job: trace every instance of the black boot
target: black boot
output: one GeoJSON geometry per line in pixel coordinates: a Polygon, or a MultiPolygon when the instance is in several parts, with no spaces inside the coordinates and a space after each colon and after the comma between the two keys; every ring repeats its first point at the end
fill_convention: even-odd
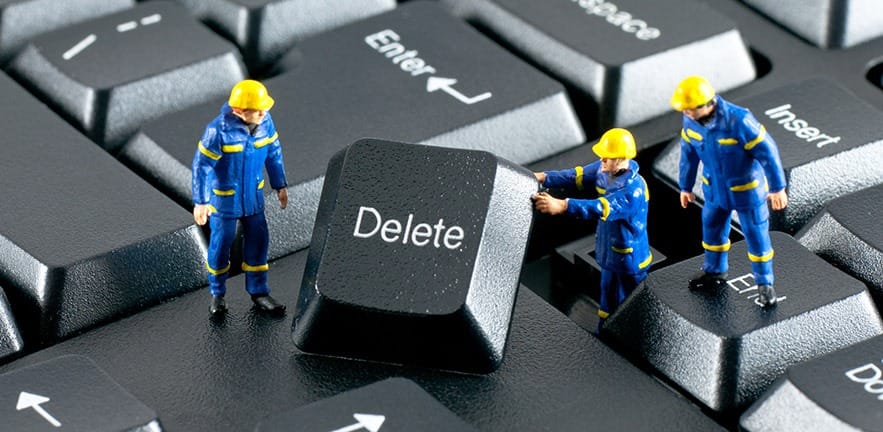
{"type": "Polygon", "coordinates": [[[211,305],[210,310],[212,315],[221,315],[227,312],[227,308],[226,303],[223,295],[219,296],[213,296],[211,305]]]}
{"type": "Polygon", "coordinates": [[[759,296],[759,300],[763,307],[774,306],[777,302],[777,297],[774,289],[772,285],[759,285],[758,288],[759,296]]]}
{"type": "Polygon", "coordinates": [[[722,288],[726,284],[727,272],[719,273],[708,273],[704,271],[699,271],[690,278],[689,285],[689,289],[700,290],[709,290],[722,288]]]}
{"type": "Polygon", "coordinates": [[[276,314],[280,314],[284,312],[285,306],[277,301],[272,297],[267,294],[260,295],[252,295],[252,300],[259,309],[265,312],[276,314]]]}

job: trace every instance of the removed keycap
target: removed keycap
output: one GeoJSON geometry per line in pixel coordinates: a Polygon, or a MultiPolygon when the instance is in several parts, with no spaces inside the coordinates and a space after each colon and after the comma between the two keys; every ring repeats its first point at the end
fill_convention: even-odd
{"type": "Polygon", "coordinates": [[[443,0],[457,14],[478,22],[553,75],[598,103],[601,128],[632,125],[667,112],[670,108],[667,103],[672,88],[684,77],[690,75],[705,75],[722,90],[730,89],[754,80],[755,71],[748,51],[735,24],[703,3],[686,0],[645,1],[641,0],[540,2],[533,0],[443,0]]]}
{"type": "Polygon", "coordinates": [[[773,431],[781,432],[817,430],[822,431],[877,431],[883,423],[883,412],[880,408],[883,379],[883,365],[880,354],[883,349],[883,337],[878,336],[816,359],[790,367],[784,376],[777,381],[765,394],[742,415],[740,425],[748,432],[773,431]]]}
{"type": "Polygon", "coordinates": [[[883,16],[880,12],[880,3],[874,0],[804,0],[798,3],[776,0],[743,0],[753,6],[790,30],[808,40],[817,46],[825,48],[846,48],[883,35],[883,16]]]}
{"type": "Polygon", "coordinates": [[[425,432],[476,431],[412,381],[404,378],[390,378],[360,388],[348,391],[271,418],[262,422],[257,428],[257,432],[272,432],[355,431],[364,430],[376,432],[417,431],[425,432]]]}
{"type": "MultiPolygon", "coordinates": [[[[757,120],[766,127],[766,132],[775,138],[787,180],[788,206],[782,211],[770,212],[770,228],[795,233],[831,199],[883,182],[883,133],[876,125],[883,124],[883,113],[861,100],[839,85],[827,80],[814,79],[787,86],[736,102],[752,111],[757,120]]],[[[654,171],[661,179],[677,188],[679,172],[680,145],[677,140],[663,151],[654,163],[654,171]]],[[[698,199],[702,200],[701,176],[697,176],[697,183],[694,190],[698,199]]],[[[741,150],[740,146],[725,151],[741,150]]],[[[704,145],[727,145],[714,143],[704,145]]]]}
{"type": "Polygon", "coordinates": [[[471,372],[490,372],[497,368],[502,360],[522,262],[533,215],[531,198],[538,186],[532,173],[486,152],[442,148],[363,139],[336,155],[329,164],[293,325],[293,338],[298,347],[309,352],[471,372]]]}
{"type": "Polygon", "coordinates": [[[162,430],[156,413],[131,395],[89,359],[78,355],[67,355],[0,375],[0,417],[4,430],[24,432],[53,430],[103,432],[135,431],[156,432],[162,430]]]}
{"type": "Polygon", "coordinates": [[[244,70],[235,47],[194,20],[181,5],[167,1],[150,1],[120,13],[68,27],[34,38],[10,64],[10,72],[97,142],[110,150],[114,149],[143,122],[226,94],[233,85],[244,77],[244,70]]]}
{"type": "MultiPolygon", "coordinates": [[[[393,11],[318,35],[299,44],[300,64],[291,71],[264,82],[278,103],[273,107],[273,118],[286,120],[276,124],[286,159],[290,200],[300,204],[279,212],[275,205],[265,209],[271,232],[270,259],[277,258],[308,245],[325,168],[332,155],[362,137],[381,137],[392,140],[490,151],[517,163],[533,162],[584,142],[585,136],[561,85],[527,65],[433,3],[417,2],[405,4],[393,11]]],[[[123,148],[120,157],[185,206],[190,207],[190,166],[198,137],[193,132],[193,124],[203,124],[217,114],[223,99],[213,103],[170,115],[143,126],[141,133],[123,148]]]]}
{"type": "MultiPolygon", "coordinates": [[[[628,351],[644,358],[656,369],[713,410],[731,414],[753,402],[789,366],[836,350],[883,333],[883,324],[866,288],[862,283],[837,270],[804,248],[788,235],[772,231],[771,236],[776,249],[778,303],[775,308],[761,308],[748,260],[731,260],[727,284],[722,290],[688,290],[687,279],[702,264],[701,256],[655,271],[608,321],[604,329],[628,351]]],[[[730,254],[745,256],[747,250],[744,240],[732,245],[730,254]]]]}

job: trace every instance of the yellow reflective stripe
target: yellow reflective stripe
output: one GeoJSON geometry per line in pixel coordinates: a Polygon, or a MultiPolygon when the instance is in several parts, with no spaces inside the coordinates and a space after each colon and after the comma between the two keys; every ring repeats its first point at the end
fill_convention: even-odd
{"type": "Polygon", "coordinates": [[[642,180],[644,185],[645,201],[649,201],[650,198],[649,189],[645,180],[641,177],[642,180]]]}
{"type": "Polygon", "coordinates": [[[259,265],[255,266],[249,265],[244,262],[243,262],[241,266],[242,270],[248,272],[268,271],[268,264],[259,265]]]}
{"type": "Polygon", "coordinates": [[[609,215],[610,211],[610,207],[609,203],[607,199],[602,197],[603,198],[599,198],[599,200],[602,206],[602,214],[601,219],[602,221],[606,221],[606,220],[609,215]]]}
{"type": "Polygon", "coordinates": [[[576,168],[575,166],[575,171],[576,175],[575,180],[576,187],[580,190],[584,189],[583,188],[583,167],[579,166],[577,166],[576,168]]]}
{"type": "Polygon", "coordinates": [[[731,145],[739,143],[737,142],[739,141],[734,138],[722,138],[724,139],[719,139],[718,142],[722,145],[731,145]]]}
{"type": "Polygon", "coordinates": [[[259,183],[257,187],[257,189],[262,189],[264,186],[264,180],[262,179],[259,183]]]}
{"type": "Polygon", "coordinates": [[[633,252],[633,248],[629,247],[630,248],[619,248],[612,246],[611,245],[611,249],[615,252],[625,254],[633,252]]]}
{"type": "Polygon", "coordinates": [[[201,141],[199,141],[198,146],[200,153],[213,160],[219,160],[222,156],[215,153],[214,153],[206,148],[201,141]]]}
{"type": "Polygon", "coordinates": [[[242,152],[244,150],[244,146],[241,144],[237,144],[233,145],[223,145],[222,148],[221,148],[223,152],[228,153],[242,152]]]}
{"type": "Polygon", "coordinates": [[[598,316],[603,319],[604,319],[608,318],[609,314],[608,312],[603,311],[599,309],[598,312],[598,316]]]}
{"type": "Polygon", "coordinates": [[[700,178],[703,184],[708,185],[710,184],[708,179],[703,175],[700,175],[700,178]]]}
{"type": "Polygon", "coordinates": [[[218,270],[213,269],[206,261],[206,266],[208,270],[209,273],[213,275],[218,275],[226,273],[230,268],[230,264],[228,261],[228,265],[222,269],[218,270]]]}
{"type": "Polygon", "coordinates": [[[278,132],[271,136],[272,137],[265,138],[255,141],[254,146],[256,148],[260,148],[269,144],[277,140],[278,138],[278,132]]]}
{"type": "Polygon", "coordinates": [[[210,212],[211,213],[217,213],[217,209],[212,205],[210,204],[208,205],[210,212]]]}
{"type": "Polygon", "coordinates": [[[596,190],[599,195],[604,195],[606,192],[606,190],[602,188],[596,186],[596,190]]]}
{"type": "Polygon", "coordinates": [[[640,270],[650,265],[652,261],[653,257],[651,252],[646,259],[637,265],[640,270]]]}
{"type": "Polygon", "coordinates": [[[231,196],[235,194],[235,189],[225,190],[212,189],[212,190],[215,195],[222,196],[231,196]]]}
{"type": "Polygon", "coordinates": [[[759,143],[764,140],[765,136],[765,126],[761,125],[760,131],[757,137],[754,139],[748,142],[744,147],[745,150],[750,150],[759,143]]]}
{"type": "Polygon", "coordinates": [[[684,129],[682,129],[681,132],[681,136],[683,140],[689,143],[691,142],[691,141],[686,133],[684,129]]]}
{"type": "Polygon", "coordinates": [[[703,136],[697,132],[694,131],[690,129],[686,129],[686,134],[691,138],[698,140],[702,140],[703,136]]]}
{"type": "Polygon", "coordinates": [[[702,244],[703,248],[710,251],[715,252],[725,252],[729,250],[731,246],[731,242],[728,240],[726,244],[720,245],[711,245],[703,241],[702,244]]]}
{"type": "Polygon", "coordinates": [[[758,180],[755,180],[751,182],[746,184],[733,186],[729,188],[731,191],[738,192],[750,190],[756,188],[760,184],[758,180]]]}
{"type": "Polygon", "coordinates": [[[751,262],[757,262],[755,263],[763,262],[767,262],[773,259],[774,253],[773,249],[770,252],[764,255],[760,256],[754,255],[750,253],[748,253],[748,257],[751,262]]]}

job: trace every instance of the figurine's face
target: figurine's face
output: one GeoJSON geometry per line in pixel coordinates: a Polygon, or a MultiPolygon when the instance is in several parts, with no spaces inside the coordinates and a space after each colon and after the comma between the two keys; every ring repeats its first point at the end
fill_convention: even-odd
{"type": "Polygon", "coordinates": [[[249,124],[257,124],[261,122],[266,114],[266,110],[245,109],[237,108],[233,108],[233,113],[240,118],[245,122],[249,124]]]}
{"type": "Polygon", "coordinates": [[[683,114],[694,120],[698,120],[705,117],[709,115],[714,111],[715,105],[714,103],[710,103],[700,106],[700,107],[684,109],[683,114]]]}
{"type": "Polygon", "coordinates": [[[601,164],[602,172],[612,174],[623,168],[628,168],[628,159],[624,159],[600,158],[601,164]]]}

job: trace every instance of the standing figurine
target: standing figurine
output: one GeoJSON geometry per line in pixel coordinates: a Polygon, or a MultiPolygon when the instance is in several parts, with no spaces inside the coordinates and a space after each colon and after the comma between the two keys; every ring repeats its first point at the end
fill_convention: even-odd
{"type": "Polygon", "coordinates": [[[753,275],[758,286],[759,300],[762,306],[773,306],[778,301],[773,286],[773,251],[769,235],[769,210],[766,203],[768,197],[773,210],[781,210],[787,206],[786,182],[776,143],[749,110],[730,103],[719,96],[704,77],[692,76],[683,80],[677,87],[670,102],[674,109],[683,113],[683,128],[681,132],[679,180],[681,206],[685,208],[696,199],[692,191],[701,160],[703,167],[701,179],[705,203],[702,210],[704,261],[703,269],[690,279],[690,288],[695,289],[724,286],[727,278],[730,223],[733,209],[737,212],[746,241],[753,275]]]}
{"type": "Polygon", "coordinates": [[[599,332],[606,319],[647,276],[647,270],[652,260],[646,229],[649,195],[645,180],[638,174],[639,166],[633,159],[636,155],[636,147],[634,139],[630,132],[624,129],[615,128],[606,132],[591,150],[601,159],[586,166],[563,170],[534,173],[537,179],[544,187],[578,189],[594,186],[599,196],[597,199],[558,199],[544,192],[534,195],[535,205],[539,211],[552,215],[566,213],[581,219],[599,219],[596,237],[595,255],[601,270],[599,321],[599,332]]]}
{"type": "Polygon", "coordinates": [[[282,209],[286,208],[288,199],[281,147],[272,118],[267,111],[275,104],[262,83],[251,80],[242,80],[233,87],[228,102],[222,106],[220,115],[208,124],[196,151],[192,165],[192,189],[195,221],[199,226],[209,222],[211,231],[207,262],[212,314],[224,314],[227,309],[224,297],[226,290],[225,284],[230,268],[230,248],[235,237],[237,221],[241,221],[243,230],[242,269],[246,274],[246,289],[259,309],[275,313],[283,312],[285,307],[270,296],[267,283],[269,234],[264,213],[264,167],[268,175],[269,184],[276,192],[282,209]]]}

